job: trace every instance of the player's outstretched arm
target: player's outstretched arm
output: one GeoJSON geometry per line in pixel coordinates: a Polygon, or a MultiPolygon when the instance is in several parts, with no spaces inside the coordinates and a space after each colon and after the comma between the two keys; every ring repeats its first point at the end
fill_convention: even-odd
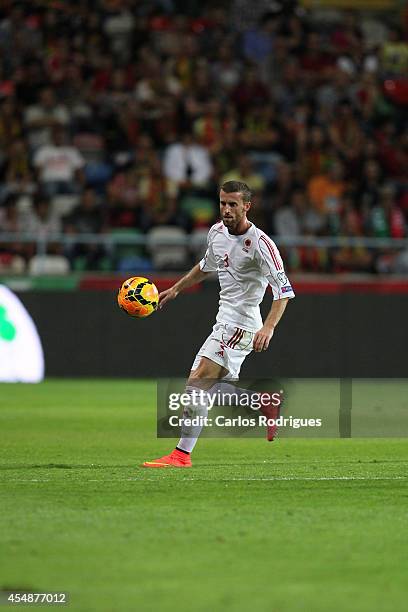
{"type": "Polygon", "coordinates": [[[288,298],[283,298],[285,299],[274,300],[271,308],[262,328],[255,334],[253,344],[254,349],[257,353],[267,349],[274,332],[274,330],[282,316],[288,302],[288,298]]]}
{"type": "Polygon", "coordinates": [[[201,281],[204,277],[208,275],[208,272],[202,272],[198,263],[193,268],[174,285],[170,288],[164,291],[159,294],[159,308],[163,308],[164,305],[169,301],[176,298],[179,293],[188,288],[201,281]]]}

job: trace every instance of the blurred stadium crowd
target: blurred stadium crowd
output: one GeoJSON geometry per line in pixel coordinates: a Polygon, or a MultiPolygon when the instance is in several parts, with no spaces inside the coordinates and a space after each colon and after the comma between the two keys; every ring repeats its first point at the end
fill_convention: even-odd
{"type": "MultiPolygon", "coordinates": [[[[0,232],[30,233],[46,237],[61,232],[71,237],[68,244],[49,243],[48,253],[65,256],[72,270],[138,269],[182,267],[185,248],[172,258],[160,260],[155,245],[160,236],[192,235],[200,246],[208,228],[217,217],[217,185],[228,179],[247,181],[254,193],[251,220],[275,237],[328,236],[402,238],[407,235],[408,207],[408,134],[407,123],[408,85],[408,13],[370,14],[347,11],[309,12],[294,2],[198,2],[115,0],[57,2],[3,0],[0,9],[0,232]],[[147,234],[148,247],[109,249],[105,246],[79,244],[74,237],[87,233],[122,235],[147,234]]],[[[289,269],[307,271],[398,271],[399,251],[373,249],[356,243],[333,249],[297,247],[286,250],[289,269]]],[[[36,244],[17,241],[0,244],[0,265],[22,271],[35,253],[36,244]]]]}

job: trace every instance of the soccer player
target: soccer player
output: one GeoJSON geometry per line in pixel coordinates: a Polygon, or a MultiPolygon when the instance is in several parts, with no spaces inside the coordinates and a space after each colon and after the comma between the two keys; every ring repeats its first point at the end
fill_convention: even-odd
{"type": "MultiPolygon", "coordinates": [[[[220,187],[220,209],[221,221],[211,227],[208,234],[208,248],[202,260],[174,285],[160,294],[159,303],[160,309],[185,289],[204,279],[209,273],[217,271],[221,288],[218,314],[212,332],[198,352],[192,366],[186,389],[189,393],[199,389],[230,391],[232,386],[228,381],[238,379],[241,366],[245,358],[253,350],[257,352],[267,350],[276,327],[283,314],[289,299],[296,296],[285,274],[281,257],[275,244],[267,235],[248,220],[247,214],[251,207],[251,191],[245,183],[237,181],[228,181],[220,187]],[[269,313],[263,323],[259,307],[268,284],[272,287],[273,302],[269,313]]],[[[181,437],[175,449],[168,455],[152,461],[146,461],[142,466],[154,468],[175,467],[192,467],[190,454],[194,448],[201,428],[193,428],[182,425],[181,437]]],[[[259,410],[269,418],[277,418],[276,408],[266,405],[259,410]]],[[[267,439],[272,441],[276,431],[276,425],[267,426],[267,439]]],[[[201,405],[200,416],[206,415],[207,406],[201,405]]]]}

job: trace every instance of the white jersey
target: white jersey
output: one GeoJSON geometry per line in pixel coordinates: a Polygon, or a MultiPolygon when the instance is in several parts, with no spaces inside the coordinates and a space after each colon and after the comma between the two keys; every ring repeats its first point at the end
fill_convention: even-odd
{"type": "Polygon", "coordinates": [[[272,287],[273,299],[294,298],[295,294],[285,274],[282,259],[274,242],[261,230],[252,224],[245,234],[239,235],[232,235],[221,221],[210,228],[208,235],[208,247],[205,255],[200,262],[200,269],[204,272],[210,272],[217,271],[221,288],[220,292],[219,309],[216,320],[221,323],[231,323],[242,329],[254,332],[259,330],[263,325],[259,306],[262,301],[268,284],[272,287]]]}

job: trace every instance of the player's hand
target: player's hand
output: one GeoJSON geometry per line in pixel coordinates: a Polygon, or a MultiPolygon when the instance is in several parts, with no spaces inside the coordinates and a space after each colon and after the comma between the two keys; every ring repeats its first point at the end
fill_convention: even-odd
{"type": "Polygon", "coordinates": [[[176,298],[178,294],[178,291],[173,287],[170,288],[164,291],[159,294],[159,309],[162,309],[163,307],[167,302],[176,298]]]}
{"type": "Polygon", "coordinates": [[[270,341],[274,333],[274,329],[266,329],[263,327],[255,334],[253,342],[253,347],[256,352],[260,352],[268,349],[270,341]]]}

